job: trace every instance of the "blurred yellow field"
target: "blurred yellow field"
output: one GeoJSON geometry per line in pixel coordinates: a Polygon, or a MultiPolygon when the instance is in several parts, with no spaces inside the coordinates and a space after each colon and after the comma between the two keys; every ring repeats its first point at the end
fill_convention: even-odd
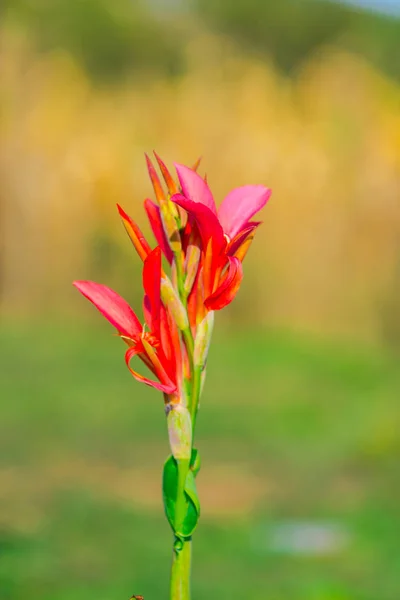
{"type": "Polygon", "coordinates": [[[201,167],[220,200],[233,187],[249,181],[261,182],[273,188],[273,197],[263,214],[264,224],[246,261],[247,284],[229,312],[231,318],[246,323],[247,295],[251,297],[251,322],[374,340],[399,341],[400,325],[394,304],[400,288],[400,112],[400,88],[359,57],[329,48],[308,62],[293,80],[280,75],[267,61],[243,58],[226,39],[210,35],[197,37],[186,49],[189,66],[187,74],[175,79],[134,79],[112,86],[96,87],[69,55],[60,51],[36,57],[27,42],[6,30],[0,51],[2,77],[0,103],[1,226],[4,250],[1,269],[2,311],[32,314],[55,306],[73,311],[85,309],[70,289],[70,282],[76,275],[104,280],[131,296],[135,266],[128,241],[123,238],[115,207],[117,201],[136,219],[143,215],[143,200],[152,192],[145,174],[143,152],[155,148],[166,161],[194,162],[199,155],[205,157],[201,167]]]}

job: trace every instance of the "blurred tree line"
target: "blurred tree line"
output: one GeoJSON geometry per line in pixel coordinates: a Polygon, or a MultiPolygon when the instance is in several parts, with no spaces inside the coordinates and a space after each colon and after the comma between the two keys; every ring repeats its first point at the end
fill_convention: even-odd
{"type": "Polygon", "coordinates": [[[100,80],[119,80],[132,71],[150,72],[155,70],[162,74],[172,75],[183,70],[183,54],[181,48],[181,39],[173,33],[168,21],[168,15],[163,14],[162,19],[144,2],[131,0],[1,0],[0,9],[4,18],[25,28],[31,35],[38,51],[50,51],[56,48],[65,50],[77,59],[94,78],[100,80]]]}
{"type": "Polygon", "coordinates": [[[278,66],[288,73],[297,67],[321,46],[333,44],[341,46],[348,50],[361,53],[383,70],[395,77],[400,77],[399,43],[400,37],[400,20],[389,16],[365,11],[325,0],[234,0],[197,0],[199,10],[212,25],[229,34],[234,36],[250,49],[270,55],[278,66]]]}
{"type": "Polygon", "coordinates": [[[93,77],[102,80],[121,79],[128,73],[150,73],[155,70],[171,76],[185,71],[184,45],[191,33],[202,24],[227,34],[240,43],[246,49],[272,57],[277,66],[290,73],[322,46],[334,44],[362,54],[391,76],[400,77],[400,64],[398,46],[400,35],[400,19],[372,13],[325,0],[195,0],[190,3],[174,0],[36,0],[2,0],[0,7],[1,15],[28,28],[39,50],[62,48],[73,54],[93,77]]]}

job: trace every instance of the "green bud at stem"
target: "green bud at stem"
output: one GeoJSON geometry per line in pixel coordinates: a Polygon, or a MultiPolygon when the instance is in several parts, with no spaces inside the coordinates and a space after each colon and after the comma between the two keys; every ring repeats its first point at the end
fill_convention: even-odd
{"type": "Polygon", "coordinates": [[[191,236],[188,247],[186,253],[185,265],[184,266],[186,277],[185,276],[184,289],[185,295],[188,296],[192,289],[197,273],[200,260],[201,251],[200,248],[200,240],[198,235],[191,234],[191,236]]]}
{"type": "Polygon", "coordinates": [[[186,407],[181,404],[177,404],[169,403],[166,407],[169,441],[172,454],[176,460],[190,460],[192,448],[192,423],[189,411],[186,407]]]}
{"type": "Polygon", "coordinates": [[[187,313],[180,299],[178,294],[172,285],[170,280],[166,278],[161,278],[161,297],[163,302],[168,308],[178,328],[182,331],[187,330],[189,326],[187,313]]]}
{"type": "Polygon", "coordinates": [[[196,367],[204,368],[206,364],[208,352],[212,334],[214,321],[214,311],[209,311],[197,327],[197,330],[194,345],[194,355],[193,360],[196,367]]]}
{"type": "Polygon", "coordinates": [[[177,223],[176,207],[170,200],[166,200],[160,204],[161,215],[164,227],[171,249],[174,253],[179,252],[182,250],[180,234],[177,223]]]}

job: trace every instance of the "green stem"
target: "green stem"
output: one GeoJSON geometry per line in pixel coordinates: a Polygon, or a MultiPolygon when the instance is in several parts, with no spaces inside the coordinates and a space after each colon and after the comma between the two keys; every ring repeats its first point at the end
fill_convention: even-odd
{"type": "Polygon", "coordinates": [[[180,250],[176,252],[174,252],[174,256],[176,268],[177,280],[178,290],[181,300],[185,299],[184,286],[184,277],[183,266],[181,252],[180,250]]]}
{"type": "MultiPolygon", "coordinates": [[[[190,541],[185,541],[176,536],[173,551],[173,558],[171,574],[171,600],[190,600],[190,574],[191,552],[191,545],[190,541]]],[[[189,468],[189,461],[185,460],[178,460],[178,478],[175,519],[175,531],[181,531],[186,512],[185,487],[186,480],[189,468]]]]}
{"type": "Polygon", "coordinates": [[[171,575],[170,600],[190,600],[190,582],[191,560],[191,542],[190,540],[182,542],[178,539],[174,544],[172,564],[171,575]]]}
{"type": "Polygon", "coordinates": [[[201,377],[202,371],[201,367],[196,366],[193,370],[192,392],[191,395],[191,407],[192,429],[192,436],[194,439],[195,428],[198,408],[200,396],[201,382],[201,377]]]}

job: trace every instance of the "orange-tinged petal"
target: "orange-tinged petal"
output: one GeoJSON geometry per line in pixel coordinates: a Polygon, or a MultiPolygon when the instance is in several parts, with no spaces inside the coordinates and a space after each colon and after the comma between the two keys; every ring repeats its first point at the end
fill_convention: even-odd
{"type": "Polygon", "coordinates": [[[191,167],[193,171],[197,172],[198,169],[200,165],[202,159],[201,155],[195,162],[192,167],[191,167]]]}
{"type": "Polygon", "coordinates": [[[140,229],[137,225],[122,208],[118,203],[117,207],[127,233],[133,244],[140,258],[144,261],[147,256],[151,251],[151,248],[140,229]]]}
{"type": "Polygon", "coordinates": [[[236,256],[242,263],[255,236],[256,230],[261,223],[262,222],[250,222],[247,227],[246,227],[239,233],[236,236],[230,243],[227,250],[227,254],[230,256],[236,256]]]}
{"type": "Polygon", "coordinates": [[[230,303],[234,298],[240,286],[243,276],[242,265],[240,260],[235,257],[228,257],[229,265],[228,263],[228,268],[220,286],[205,300],[205,305],[208,310],[220,310],[230,303]]]}
{"type": "Polygon", "coordinates": [[[165,164],[155,151],[153,151],[154,155],[156,159],[168,189],[169,193],[171,196],[179,192],[178,187],[165,164]]]}
{"type": "Polygon", "coordinates": [[[155,169],[150,159],[146,153],[145,157],[150,178],[153,186],[157,201],[160,205],[167,201],[166,197],[159,178],[155,169]]]}

